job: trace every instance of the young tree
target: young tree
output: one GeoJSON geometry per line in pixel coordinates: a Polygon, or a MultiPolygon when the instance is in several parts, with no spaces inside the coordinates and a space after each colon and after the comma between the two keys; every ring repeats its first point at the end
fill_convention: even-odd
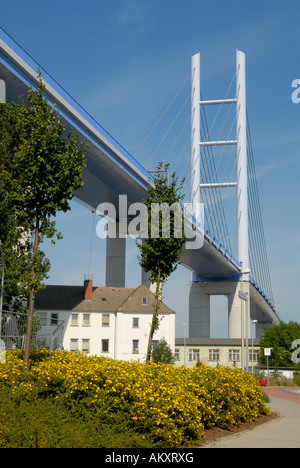
{"type": "Polygon", "coordinates": [[[164,170],[161,162],[157,167],[157,171],[154,180],[154,187],[149,183],[147,197],[143,202],[147,209],[148,215],[148,237],[143,239],[143,243],[137,243],[140,253],[139,262],[141,266],[145,271],[150,273],[150,282],[156,285],[155,296],[153,307],[153,313],[149,336],[146,359],[146,362],[150,362],[153,336],[159,327],[159,312],[162,300],[162,288],[167,279],[176,269],[180,261],[180,257],[184,247],[185,239],[183,226],[184,218],[180,207],[180,203],[183,198],[182,190],[184,181],[183,180],[178,188],[177,184],[178,180],[174,172],[171,176],[171,181],[168,180],[168,164],[164,170]]]}
{"type": "Polygon", "coordinates": [[[158,363],[170,364],[174,364],[175,360],[175,358],[170,347],[167,342],[163,337],[158,343],[156,348],[152,350],[152,361],[158,363]]]}
{"type": "MultiPolygon", "coordinates": [[[[31,271],[32,250],[30,240],[30,224],[27,220],[23,209],[19,210],[13,202],[14,187],[18,184],[14,181],[18,176],[19,169],[16,161],[13,156],[23,137],[24,107],[19,101],[18,103],[4,104],[0,104],[0,219],[0,239],[2,256],[1,260],[4,264],[4,274],[5,286],[3,292],[3,310],[12,310],[23,318],[27,308],[26,305],[29,294],[31,271]]],[[[39,282],[43,281],[47,274],[50,268],[50,262],[45,257],[44,253],[39,250],[37,256],[39,268],[37,273],[39,282]]]]}
{"type": "Polygon", "coordinates": [[[4,124],[10,142],[9,146],[2,142],[4,151],[0,152],[1,182],[1,189],[7,205],[15,215],[21,226],[29,227],[32,240],[30,288],[24,365],[28,365],[35,296],[40,287],[39,274],[39,245],[44,237],[53,238],[56,232],[55,221],[51,221],[51,217],[55,216],[57,211],[62,211],[66,212],[69,208],[69,201],[73,196],[73,192],[83,187],[82,175],[86,164],[85,154],[86,150],[75,135],[66,133],[56,108],[50,108],[46,96],[44,84],[39,73],[37,90],[30,88],[28,94],[28,106],[22,103],[12,104],[2,104],[4,119],[6,114],[13,114],[16,126],[8,125],[4,124]]]}

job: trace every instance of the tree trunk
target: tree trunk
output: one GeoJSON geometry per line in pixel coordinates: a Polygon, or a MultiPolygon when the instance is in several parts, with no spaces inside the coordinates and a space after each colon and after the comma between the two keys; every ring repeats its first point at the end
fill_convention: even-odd
{"type": "Polygon", "coordinates": [[[146,358],[146,363],[150,362],[151,358],[151,355],[153,338],[155,331],[157,331],[159,327],[158,316],[161,305],[161,275],[160,271],[159,271],[156,283],[156,289],[155,296],[154,307],[151,326],[149,335],[147,351],[146,358]]]}
{"type": "Polygon", "coordinates": [[[24,364],[25,368],[28,365],[29,359],[31,339],[33,319],[35,298],[36,286],[36,266],[38,249],[39,237],[39,221],[37,218],[36,223],[35,232],[35,236],[33,248],[32,271],[32,279],[29,300],[26,337],[24,357],[24,364]]]}

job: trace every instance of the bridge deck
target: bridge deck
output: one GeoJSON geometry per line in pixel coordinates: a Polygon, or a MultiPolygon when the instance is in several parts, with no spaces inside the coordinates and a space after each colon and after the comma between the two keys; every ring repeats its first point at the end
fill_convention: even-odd
{"type": "MultiPolygon", "coordinates": [[[[20,95],[27,96],[28,87],[36,84],[37,71],[41,69],[46,88],[47,96],[50,104],[56,104],[64,123],[69,131],[73,129],[82,139],[88,141],[87,166],[84,176],[86,182],[83,189],[75,194],[77,201],[84,204],[90,209],[95,209],[101,202],[109,202],[117,206],[119,194],[127,194],[128,204],[142,201],[146,196],[148,180],[152,180],[152,176],[107,132],[47,73],[17,44],[0,27],[0,79],[4,80],[6,85],[6,102],[16,101],[20,95]]],[[[240,266],[236,260],[225,251],[216,239],[212,239],[206,232],[202,248],[197,250],[193,249],[185,249],[182,258],[183,264],[190,269],[196,271],[203,280],[238,280],[240,276],[240,266]]],[[[253,280],[252,285],[257,294],[256,299],[262,301],[270,316],[277,317],[275,311],[253,280]]]]}

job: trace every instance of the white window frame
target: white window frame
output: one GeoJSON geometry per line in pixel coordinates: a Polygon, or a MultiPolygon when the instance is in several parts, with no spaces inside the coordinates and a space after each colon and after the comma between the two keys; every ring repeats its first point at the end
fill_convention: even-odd
{"type": "Polygon", "coordinates": [[[139,340],[132,340],[132,353],[135,354],[139,354],[139,340]]]}
{"type": "Polygon", "coordinates": [[[89,313],[83,313],[82,322],[82,326],[85,327],[90,327],[90,318],[91,314],[89,313]],[[86,319],[86,324],[85,322],[86,319]]]}
{"type": "Polygon", "coordinates": [[[79,349],[78,342],[78,338],[71,338],[70,341],[70,351],[73,352],[77,351],[79,349]]]}
{"type": "Polygon", "coordinates": [[[88,338],[82,338],[82,352],[89,353],[90,351],[90,339],[88,338]]]}
{"type": "Polygon", "coordinates": [[[70,326],[74,327],[78,327],[79,325],[79,313],[71,313],[71,322],[70,326]]]}

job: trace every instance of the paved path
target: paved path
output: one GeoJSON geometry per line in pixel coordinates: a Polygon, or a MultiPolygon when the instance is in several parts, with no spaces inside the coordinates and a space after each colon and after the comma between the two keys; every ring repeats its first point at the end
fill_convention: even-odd
{"type": "Polygon", "coordinates": [[[266,423],[256,427],[252,430],[248,430],[228,436],[222,438],[216,441],[210,442],[203,446],[203,448],[300,448],[300,391],[299,387],[268,387],[265,392],[270,396],[271,402],[267,406],[273,411],[278,413],[279,417],[266,423]]]}

